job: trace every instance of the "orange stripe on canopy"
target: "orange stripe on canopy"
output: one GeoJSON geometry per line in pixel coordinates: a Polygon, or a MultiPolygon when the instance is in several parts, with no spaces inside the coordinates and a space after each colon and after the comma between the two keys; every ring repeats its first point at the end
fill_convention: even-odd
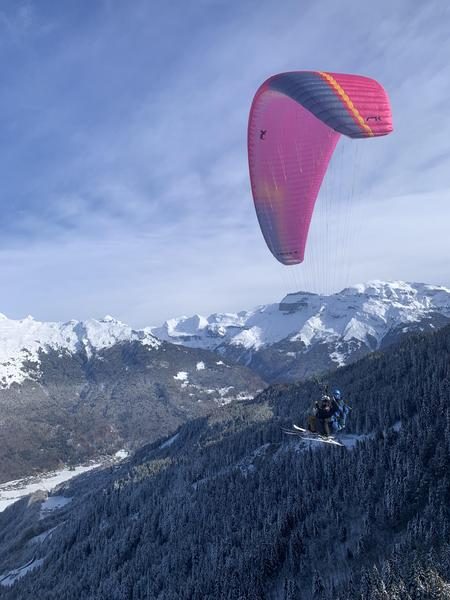
{"type": "Polygon", "coordinates": [[[345,91],[333,77],[329,73],[319,71],[320,76],[326,81],[327,81],[337,94],[340,97],[354,119],[366,133],[368,137],[374,136],[372,129],[367,125],[357,109],[345,91]]]}

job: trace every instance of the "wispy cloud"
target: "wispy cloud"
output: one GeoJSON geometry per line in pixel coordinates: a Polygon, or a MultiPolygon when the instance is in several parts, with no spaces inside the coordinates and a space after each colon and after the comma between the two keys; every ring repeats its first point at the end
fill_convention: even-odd
{"type": "MultiPolygon", "coordinates": [[[[88,11],[76,2],[58,6],[51,2],[11,3],[0,12],[0,26],[6,30],[0,49],[10,67],[1,75],[6,93],[0,101],[0,140],[7,151],[0,165],[2,216],[0,231],[0,265],[2,269],[2,311],[16,317],[32,311],[37,317],[65,319],[112,313],[137,325],[155,323],[174,314],[236,309],[277,298],[298,283],[333,288],[369,278],[404,278],[450,284],[449,239],[442,230],[450,220],[447,192],[450,182],[446,102],[450,94],[448,8],[441,2],[427,2],[412,12],[410,2],[383,3],[369,19],[366,6],[349,0],[300,3],[204,1],[194,3],[134,2],[126,6],[108,2],[91,3],[88,11]],[[355,235],[347,234],[348,222],[338,201],[327,217],[338,233],[323,245],[324,209],[320,205],[312,227],[310,245],[314,260],[288,273],[267,252],[256,222],[248,182],[246,150],[246,124],[251,97],[260,83],[273,72],[305,68],[364,73],[378,78],[388,89],[393,103],[395,135],[365,143],[359,152],[358,193],[351,217],[355,235]]],[[[337,154],[331,177],[354,177],[355,163],[344,162],[353,155],[344,148],[337,154]]]]}

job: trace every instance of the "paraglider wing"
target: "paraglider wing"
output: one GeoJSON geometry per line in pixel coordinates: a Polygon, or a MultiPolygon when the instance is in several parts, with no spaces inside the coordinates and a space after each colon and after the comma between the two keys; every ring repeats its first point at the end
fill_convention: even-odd
{"type": "Polygon", "coordinates": [[[264,238],[272,254],[283,264],[291,265],[303,262],[307,237],[315,202],[331,157],[341,134],[354,138],[364,138],[385,135],[392,131],[392,117],[387,94],[379,83],[370,78],[354,75],[302,71],[275,75],[264,82],[255,95],[250,112],[248,132],[248,151],[251,185],[257,215],[264,238]]]}

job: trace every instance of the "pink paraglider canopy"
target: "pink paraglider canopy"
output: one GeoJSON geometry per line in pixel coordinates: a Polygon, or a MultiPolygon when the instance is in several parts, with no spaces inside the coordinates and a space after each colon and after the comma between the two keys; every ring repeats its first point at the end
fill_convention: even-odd
{"type": "Polygon", "coordinates": [[[250,112],[248,132],[248,150],[251,185],[257,215],[264,238],[272,254],[283,264],[292,265],[303,261],[309,227],[317,196],[331,157],[341,134],[354,138],[364,138],[385,135],[392,131],[392,116],[387,94],[379,83],[367,77],[320,72],[294,72],[275,75],[264,82],[255,95],[250,112]]]}

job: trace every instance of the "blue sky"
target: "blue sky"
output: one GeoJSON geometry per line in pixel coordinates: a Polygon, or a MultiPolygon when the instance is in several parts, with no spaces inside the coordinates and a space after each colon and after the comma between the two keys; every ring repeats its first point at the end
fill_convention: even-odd
{"type": "Polygon", "coordinates": [[[441,0],[424,3],[380,0],[374,8],[355,0],[276,1],[161,0],[124,2],[92,0],[22,2],[18,0],[0,3],[0,140],[3,148],[0,170],[1,225],[0,230],[1,312],[16,319],[31,314],[39,319],[64,320],[111,314],[136,326],[156,324],[173,315],[237,310],[280,299],[286,292],[307,286],[334,291],[351,283],[376,278],[450,284],[450,123],[448,111],[450,92],[450,8],[441,0]],[[266,249],[255,218],[248,179],[246,151],[246,126],[251,99],[259,84],[274,72],[309,69],[366,74],[379,80],[389,92],[393,106],[395,133],[389,137],[368,141],[356,149],[343,144],[336,154],[310,233],[310,262],[290,270],[277,263],[266,249]],[[345,189],[346,205],[339,202],[337,189],[345,189]]]}

